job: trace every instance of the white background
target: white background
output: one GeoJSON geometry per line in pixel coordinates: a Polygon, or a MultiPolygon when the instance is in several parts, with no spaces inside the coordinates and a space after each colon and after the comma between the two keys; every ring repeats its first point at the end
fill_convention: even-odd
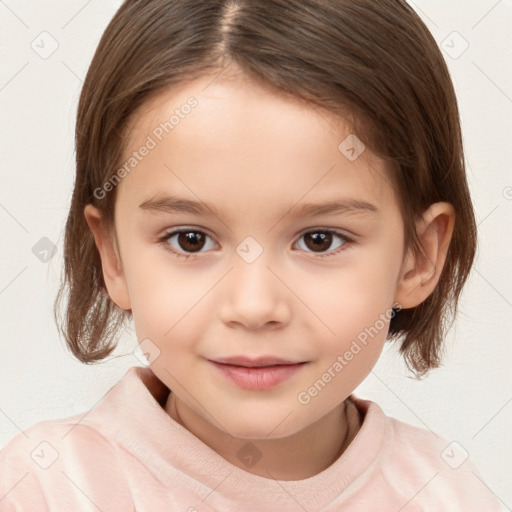
{"type": "MultiPolygon", "coordinates": [[[[140,364],[131,353],[137,342],[132,331],[124,333],[115,359],[90,367],[72,359],[54,325],[52,307],[62,266],[62,236],[74,178],[74,125],[77,103],[82,82],[101,34],[121,2],[117,0],[55,0],[43,2],[23,0],[0,0],[1,65],[0,70],[0,234],[0,448],[22,430],[41,420],[66,417],[93,408],[109,388],[122,378],[129,367],[140,364]],[[60,45],[52,55],[44,60],[30,46],[43,31],[47,31],[60,45]],[[40,262],[31,249],[44,236],[58,246],[57,254],[47,263],[40,262]]],[[[358,396],[376,401],[390,415],[411,424],[432,430],[448,441],[457,441],[467,452],[488,486],[502,502],[504,510],[512,510],[512,442],[510,433],[512,421],[511,332],[512,324],[512,274],[510,266],[512,206],[512,39],[512,2],[508,0],[449,1],[443,0],[419,0],[411,4],[421,16],[442,48],[455,84],[461,110],[468,174],[479,225],[479,250],[475,267],[463,296],[458,322],[447,338],[444,366],[419,383],[410,378],[392,346],[387,348],[369,378],[355,391],[358,396]],[[453,59],[463,48],[464,40],[470,45],[464,53],[453,59]]]]}

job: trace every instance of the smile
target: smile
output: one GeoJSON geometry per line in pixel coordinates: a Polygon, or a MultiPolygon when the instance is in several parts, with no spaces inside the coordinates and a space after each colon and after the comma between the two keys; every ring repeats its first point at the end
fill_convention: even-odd
{"type": "Polygon", "coordinates": [[[276,386],[296,374],[306,363],[284,364],[280,364],[265,366],[245,366],[215,362],[214,360],[208,362],[224,377],[239,387],[251,390],[265,390],[276,386]]]}

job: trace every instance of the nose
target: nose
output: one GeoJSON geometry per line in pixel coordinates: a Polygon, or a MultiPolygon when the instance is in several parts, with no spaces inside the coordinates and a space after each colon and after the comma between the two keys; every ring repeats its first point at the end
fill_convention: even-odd
{"type": "Polygon", "coordinates": [[[278,328],[288,323],[291,315],[289,302],[291,293],[279,277],[277,272],[269,266],[264,252],[255,262],[248,263],[237,256],[233,259],[234,268],[226,277],[219,312],[220,319],[227,325],[231,327],[240,327],[249,330],[257,330],[265,328],[278,328]]]}

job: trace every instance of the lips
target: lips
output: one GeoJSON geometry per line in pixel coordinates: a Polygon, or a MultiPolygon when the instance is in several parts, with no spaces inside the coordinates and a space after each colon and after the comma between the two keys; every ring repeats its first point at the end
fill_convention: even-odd
{"type": "Polygon", "coordinates": [[[216,363],[247,367],[265,367],[279,365],[290,365],[299,364],[303,361],[293,361],[280,358],[272,356],[264,356],[256,358],[251,358],[244,356],[235,356],[233,357],[223,358],[219,358],[211,361],[216,363]]]}
{"type": "Polygon", "coordinates": [[[263,391],[274,387],[290,378],[298,372],[307,362],[297,362],[274,357],[246,358],[248,357],[232,357],[209,361],[216,370],[221,375],[230,382],[238,387],[250,390],[263,391]]]}

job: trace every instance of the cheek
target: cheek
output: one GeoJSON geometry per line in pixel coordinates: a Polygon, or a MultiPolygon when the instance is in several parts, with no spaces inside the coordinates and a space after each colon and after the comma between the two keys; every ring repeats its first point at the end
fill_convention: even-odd
{"type": "Polygon", "coordinates": [[[187,339],[183,329],[192,329],[198,325],[196,316],[207,299],[207,295],[214,282],[213,276],[199,277],[196,272],[194,276],[168,258],[160,254],[156,258],[154,253],[150,256],[133,252],[126,263],[125,268],[128,287],[132,305],[133,318],[139,340],[148,337],[154,339],[157,344],[165,344],[168,339],[187,339]]]}
{"type": "MultiPolygon", "coordinates": [[[[317,334],[317,349],[323,366],[317,371],[322,372],[331,367],[331,372],[344,377],[335,380],[348,389],[351,385],[357,386],[369,372],[379,358],[386,339],[392,312],[395,284],[395,272],[396,262],[368,253],[359,257],[342,269],[332,269],[324,274],[318,273],[315,279],[302,280],[302,289],[297,291],[298,296],[309,298],[306,303],[313,315],[307,314],[309,326],[313,334],[317,334]]],[[[382,250],[379,255],[385,254],[382,250]]]]}
{"type": "Polygon", "coordinates": [[[304,302],[309,310],[317,319],[319,325],[324,327],[326,334],[330,333],[341,340],[356,336],[360,330],[371,325],[392,306],[395,286],[394,272],[381,261],[364,261],[362,257],[356,261],[339,269],[334,268],[326,269],[312,277],[306,273],[300,279],[296,279],[297,295],[305,298],[304,302]]]}
{"type": "MultiPolygon", "coordinates": [[[[387,336],[392,311],[386,300],[361,292],[338,296],[338,300],[326,305],[323,318],[324,322],[329,325],[331,332],[324,329],[321,337],[317,337],[317,359],[312,378],[304,385],[304,391],[314,397],[316,390],[321,390],[322,402],[333,406],[359,386],[372,370],[381,355],[387,336]]],[[[320,407],[320,401],[316,404],[320,407]]]]}

